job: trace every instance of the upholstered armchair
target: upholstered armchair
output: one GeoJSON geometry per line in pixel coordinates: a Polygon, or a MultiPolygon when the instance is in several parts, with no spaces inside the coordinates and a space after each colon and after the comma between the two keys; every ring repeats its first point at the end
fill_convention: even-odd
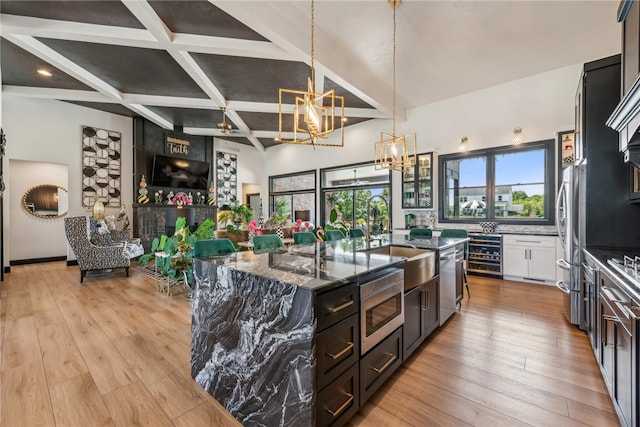
{"type": "Polygon", "coordinates": [[[64,218],[65,230],[68,241],[76,257],[81,274],[80,282],[82,283],[87,271],[103,270],[119,268],[125,268],[127,278],[129,274],[130,259],[125,252],[126,242],[121,242],[117,243],[107,240],[103,233],[98,233],[90,234],[92,218],[85,216],[64,218]]]}

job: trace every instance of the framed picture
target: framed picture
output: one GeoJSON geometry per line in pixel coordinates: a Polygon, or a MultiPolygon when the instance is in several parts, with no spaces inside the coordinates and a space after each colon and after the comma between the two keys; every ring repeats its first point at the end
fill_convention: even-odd
{"type": "Polygon", "coordinates": [[[231,205],[237,202],[237,155],[224,152],[216,152],[215,164],[216,186],[216,202],[219,208],[220,207],[226,204],[231,205]]]}

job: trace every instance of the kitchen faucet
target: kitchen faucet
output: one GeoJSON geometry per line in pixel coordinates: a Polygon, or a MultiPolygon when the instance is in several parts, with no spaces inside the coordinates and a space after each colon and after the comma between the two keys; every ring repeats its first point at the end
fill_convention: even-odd
{"type": "Polygon", "coordinates": [[[389,205],[387,200],[383,197],[379,195],[374,195],[367,200],[366,209],[367,214],[366,223],[366,231],[365,229],[367,243],[373,240],[371,237],[371,222],[370,218],[371,204],[372,200],[378,198],[385,203],[388,215],[389,213],[389,205]]]}

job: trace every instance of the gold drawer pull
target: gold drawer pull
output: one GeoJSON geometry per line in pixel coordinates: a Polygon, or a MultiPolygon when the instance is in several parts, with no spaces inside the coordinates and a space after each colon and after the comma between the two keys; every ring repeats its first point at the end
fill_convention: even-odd
{"type": "Polygon", "coordinates": [[[331,308],[329,310],[330,313],[335,313],[344,309],[354,304],[354,301],[352,300],[349,301],[337,307],[331,308]]]}
{"type": "Polygon", "coordinates": [[[352,342],[347,342],[347,347],[342,350],[336,354],[332,354],[328,353],[326,354],[334,360],[335,360],[339,358],[352,349],[353,349],[354,345],[354,343],[352,342]]]}
{"type": "Polygon", "coordinates": [[[384,353],[388,356],[391,356],[389,360],[381,367],[380,368],[376,368],[372,367],[371,369],[375,371],[376,373],[380,374],[386,370],[397,358],[396,354],[384,353]]]}
{"type": "Polygon", "coordinates": [[[354,398],[353,394],[347,393],[345,393],[348,398],[347,401],[342,404],[337,410],[333,411],[329,409],[326,409],[327,412],[331,414],[334,418],[338,416],[341,413],[353,402],[354,398]]]}

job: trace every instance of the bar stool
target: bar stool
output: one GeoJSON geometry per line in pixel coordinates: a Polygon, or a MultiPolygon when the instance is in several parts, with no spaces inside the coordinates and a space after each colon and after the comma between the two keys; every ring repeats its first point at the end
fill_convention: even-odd
{"type": "MultiPolygon", "coordinates": [[[[443,229],[439,237],[448,238],[446,237],[464,238],[468,238],[468,232],[463,229],[443,229]]],[[[466,268],[466,264],[469,256],[469,251],[468,242],[465,242],[464,247],[464,256],[463,279],[463,283],[466,288],[469,299],[470,297],[469,286],[467,278],[466,268]]]]}
{"type": "Polygon", "coordinates": [[[331,241],[343,239],[346,237],[342,231],[337,229],[335,230],[330,230],[326,231],[325,235],[327,241],[331,241]]]}
{"type": "Polygon", "coordinates": [[[349,230],[349,237],[352,238],[361,237],[365,237],[364,231],[362,229],[358,228],[352,228],[350,229],[349,230]]]}
{"type": "Polygon", "coordinates": [[[414,229],[410,229],[409,235],[410,239],[431,239],[432,237],[432,230],[429,228],[412,228],[414,229]]]}
{"type": "Polygon", "coordinates": [[[253,243],[254,251],[258,250],[267,249],[272,249],[284,247],[284,244],[280,237],[274,234],[269,235],[258,235],[253,238],[253,243]]]}
{"type": "Polygon", "coordinates": [[[317,239],[315,235],[311,232],[297,232],[293,233],[294,244],[307,244],[316,243],[317,239]]]}
{"type": "Polygon", "coordinates": [[[222,238],[216,239],[199,240],[194,243],[194,258],[202,258],[214,256],[226,255],[237,252],[237,250],[230,239],[226,238],[222,238]]]}

